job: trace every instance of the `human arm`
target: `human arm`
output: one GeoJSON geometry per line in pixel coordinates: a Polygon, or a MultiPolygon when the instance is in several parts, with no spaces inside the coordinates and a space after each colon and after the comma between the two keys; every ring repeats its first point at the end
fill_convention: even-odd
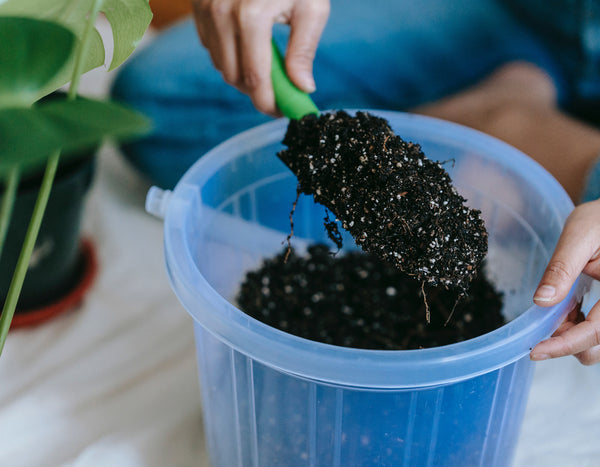
{"type": "Polygon", "coordinates": [[[330,8],[329,0],[193,0],[194,16],[199,37],[204,46],[208,49],[214,65],[222,74],[225,81],[248,95],[257,109],[265,114],[278,115],[271,80],[271,40],[272,28],[275,23],[290,24],[290,34],[286,55],[286,69],[291,80],[301,89],[306,92],[313,92],[315,88],[312,66],[317,46],[328,17],[330,8]]]}

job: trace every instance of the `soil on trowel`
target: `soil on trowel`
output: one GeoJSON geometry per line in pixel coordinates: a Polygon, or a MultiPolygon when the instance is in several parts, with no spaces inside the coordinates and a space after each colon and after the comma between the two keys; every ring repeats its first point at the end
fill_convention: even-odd
{"type": "Polygon", "coordinates": [[[324,222],[329,236],[341,249],[342,241],[336,220],[348,231],[363,250],[373,254],[425,284],[455,289],[465,294],[487,252],[487,233],[479,211],[467,207],[464,198],[458,194],[442,164],[426,158],[419,145],[405,141],[394,133],[386,120],[360,111],[354,117],[343,111],[313,115],[290,121],[283,143],[288,147],[277,155],[297,175],[299,192],[314,196],[315,201],[325,206],[337,219],[324,222]]]}
{"type": "Polygon", "coordinates": [[[503,325],[505,321],[501,312],[502,298],[482,272],[473,278],[468,296],[463,296],[458,290],[441,287],[424,287],[422,282],[402,272],[393,264],[382,260],[373,254],[359,251],[333,255],[326,245],[312,245],[306,255],[299,255],[292,249],[286,260],[286,251],[265,260],[258,269],[248,272],[239,290],[236,302],[244,312],[264,323],[295,335],[323,343],[356,348],[386,350],[420,349],[460,342],[491,331],[503,325]],[[429,324],[424,318],[427,312],[431,315],[429,324]]]}

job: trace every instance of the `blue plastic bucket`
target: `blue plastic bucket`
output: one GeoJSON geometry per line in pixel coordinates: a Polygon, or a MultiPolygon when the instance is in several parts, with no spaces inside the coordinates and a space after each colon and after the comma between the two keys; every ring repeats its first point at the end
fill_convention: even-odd
{"type": "MultiPolygon", "coordinates": [[[[579,282],[560,305],[543,309],[533,305],[531,297],[573,205],[564,190],[541,166],[510,146],[474,130],[430,118],[394,112],[373,112],[387,119],[398,136],[420,144],[428,157],[442,161],[470,206],[481,209],[490,234],[488,264],[491,279],[505,295],[504,315],[511,321],[495,331],[468,341],[431,349],[404,351],[379,351],[344,348],[317,343],[271,328],[245,315],[233,302],[244,273],[259,266],[262,259],[280,252],[289,230],[289,213],[296,194],[296,177],[276,158],[288,121],[278,120],[247,131],[227,141],[205,155],[185,174],[172,193],[153,190],[148,195],[148,210],[165,216],[165,253],[167,270],[173,289],[194,320],[207,441],[212,467],[253,466],[495,466],[510,465],[519,432],[534,368],[527,355],[532,347],[553,332],[581,295],[583,284],[579,282]]],[[[300,250],[310,243],[328,240],[322,224],[323,209],[307,197],[301,199],[295,214],[295,247],[300,250]]]]}

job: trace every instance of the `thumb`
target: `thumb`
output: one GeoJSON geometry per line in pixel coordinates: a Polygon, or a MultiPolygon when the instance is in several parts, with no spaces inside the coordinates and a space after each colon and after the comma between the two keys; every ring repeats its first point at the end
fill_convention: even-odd
{"type": "Polygon", "coordinates": [[[321,0],[299,2],[294,10],[290,23],[291,30],[286,55],[286,70],[291,80],[302,90],[309,93],[314,92],[316,88],[313,76],[313,62],[318,44],[329,14],[329,2],[321,0]]]}
{"type": "Polygon", "coordinates": [[[573,284],[593,256],[596,250],[595,242],[596,242],[594,229],[586,228],[586,224],[589,220],[575,213],[567,221],[551,258],[541,279],[533,298],[536,304],[542,306],[551,306],[565,298],[573,284]]]}
{"type": "Polygon", "coordinates": [[[553,257],[547,267],[535,293],[533,299],[536,304],[542,306],[550,306],[556,304],[565,298],[576,279],[578,275],[578,268],[564,258],[558,257],[553,257]]]}

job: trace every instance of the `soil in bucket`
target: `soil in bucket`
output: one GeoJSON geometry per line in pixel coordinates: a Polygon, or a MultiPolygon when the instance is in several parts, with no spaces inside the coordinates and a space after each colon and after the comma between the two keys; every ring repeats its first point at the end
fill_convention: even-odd
{"type": "Polygon", "coordinates": [[[293,249],[289,254],[284,250],[274,257],[265,259],[259,268],[248,273],[239,290],[237,301],[242,310],[259,321],[297,336],[324,343],[355,348],[386,350],[401,350],[427,348],[454,343],[476,337],[502,326],[505,321],[501,312],[502,298],[482,272],[473,278],[468,296],[462,296],[458,290],[441,287],[424,287],[422,282],[397,269],[393,264],[383,261],[374,254],[356,251],[333,255],[327,245],[318,244],[309,247],[306,255],[298,255],[293,249]],[[425,318],[427,313],[431,314],[429,323],[425,318]]]}
{"type": "Polygon", "coordinates": [[[357,112],[354,117],[343,111],[319,115],[309,114],[299,120],[291,120],[283,142],[288,147],[277,155],[292,171],[298,179],[298,192],[311,195],[335,215],[336,220],[327,220],[325,226],[330,237],[341,249],[342,243],[337,221],[348,231],[363,250],[374,254],[415,278],[432,286],[440,285],[466,292],[487,252],[487,234],[480,211],[467,207],[465,198],[458,194],[442,164],[426,158],[419,145],[405,141],[394,133],[386,120],[363,112],[357,112]]]}

